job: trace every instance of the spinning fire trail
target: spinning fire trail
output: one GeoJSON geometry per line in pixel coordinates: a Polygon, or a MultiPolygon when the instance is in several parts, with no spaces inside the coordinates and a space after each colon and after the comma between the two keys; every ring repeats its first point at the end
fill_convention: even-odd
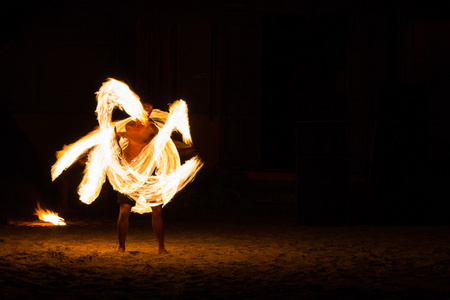
{"type": "Polygon", "coordinates": [[[89,153],[84,176],[79,186],[78,191],[81,201],[87,204],[92,203],[98,196],[103,184],[107,178],[115,190],[130,197],[136,201],[133,211],[139,213],[151,212],[153,206],[164,205],[168,203],[176,193],[192,180],[203,164],[197,156],[181,164],[180,156],[171,137],[172,131],[178,131],[181,135],[185,144],[192,145],[187,112],[187,104],[182,100],[176,101],[169,106],[169,112],[153,109],[149,117],[143,107],[137,95],[132,92],[125,83],[112,79],[105,82],[97,93],[97,107],[96,111],[99,124],[99,128],[91,132],[76,142],[57,152],[57,161],[52,167],[52,180],[55,180],[58,176],[86,153],[89,153]],[[121,150],[125,148],[128,142],[126,138],[117,139],[117,133],[125,131],[125,125],[134,119],[146,125],[150,117],[159,130],[155,137],[145,146],[137,157],[130,162],[126,162],[121,150]],[[115,108],[123,109],[130,117],[120,121],[112,122],[112,113],[115,108]]]}

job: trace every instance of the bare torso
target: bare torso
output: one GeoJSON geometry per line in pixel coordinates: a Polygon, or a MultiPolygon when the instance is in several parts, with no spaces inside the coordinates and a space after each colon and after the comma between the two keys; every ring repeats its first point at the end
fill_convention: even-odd
{"type": "Polygon", "coordinates": [[[126,160],[130,162],[137,157],[142,150],[154,137],[158,133],[158,129],[152,122],[148,122],[145,126],[138,121],[131,121],[126,124],[126,131],[122,135],[123,137],[128,139],[128,144],[123,150],[124,155],[126,160]]]}

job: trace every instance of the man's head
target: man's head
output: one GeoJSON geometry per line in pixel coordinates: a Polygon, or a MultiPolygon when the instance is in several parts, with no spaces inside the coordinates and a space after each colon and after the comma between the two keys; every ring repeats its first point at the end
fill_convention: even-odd
{"type": "Polygon", "coordinates": [[[142,102],[143,107],[144,109],[148,114],[149,117],[153,109],[153,105],[147,102],[142,102]]]}

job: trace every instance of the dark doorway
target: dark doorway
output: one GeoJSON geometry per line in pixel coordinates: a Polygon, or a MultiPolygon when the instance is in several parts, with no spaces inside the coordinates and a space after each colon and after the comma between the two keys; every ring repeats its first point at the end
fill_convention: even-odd
{"type": "Polygon", "coordinates": [[[347,97],[345,91],[346,43],[346,21],[339,18],[314,17],[309,19],[297,16],[266,17],[264,24],[263,80],[262,131],[262,166],[268,169],[297,170],[299,218],[305,223],[340,222],[345,215],[345,200],[343,190],[348,177],[347,144],[348,131],[346,123],[347,115],[347,97]]]}

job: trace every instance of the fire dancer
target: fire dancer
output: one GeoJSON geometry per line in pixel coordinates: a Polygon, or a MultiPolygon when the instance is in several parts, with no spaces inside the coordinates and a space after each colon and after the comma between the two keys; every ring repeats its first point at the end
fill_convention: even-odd
{"type": "MultiPolygon", "coordinates": [[[[118,142],[122,138],[126,138],[128,142],[127,146],[122,150],[126,163],[131,163],[139,154],[142,150],[155,136],[158,132],[158,127],[149,118],[149,122],[145,125],[138,121],[131,121],[125,125],[125,132],[116,132],[118,142]]],[[[136,205],[136,201],[119,192],[117,202],[119,203],[120,207],[119,215],[117,223],[117,228],[119,243],[118,252],[125,252],[125,241],[129,226],[129,217],[132,207],[136,205]]],[[[164,254],[167,252],[164,246],[164,225],[162,213],[162,206],[160,205],[152,207],[152,226],[156,236],[158,244],[158,254],[164,254]]],[[[149,117],[153,109],[152,105],[148,103],[143,103],[143,106],[149,117]]]]}
{"type": "Polygon", "coordinates": [[[137,95],[132,92],[125,83],[112,79],[105,82],[97,93],[97,118],[99,122],[99,128],[88,134],[74,143],[57,152],[57,161],[52,167],[52,180],[56,179],[60,174],[88,152],[87,161],[83,178],[78,189],[81,201],[87,204],[92,203],[98,196],[104,182],[107,178],[113,189],[119,192],[118,201],[120,205],[120,210],[117,225],[119,241],[119,251],[125,251],[125,241],[128,230],[128,221],[130,212],[144,213],[152,212],[152,223],[159,245],[158,253],[167,253],[164,246],[164,226],[162,216],[162,207],[172,200],[175,194],[193,180],[196,174],[203,164],[197,155],[183,162],[179,156],[186,152],[191,152],[192,141],[190,133],[186,103],[182,100],[178,100],[169,105],[169,113],[154,108],[150,105],[141,103],[137,95]],[[112,122],[112,112],[117,107],[128,113],[130,117],[124,120],[112,122]],[[183,141],[182,146],[177,148],[178,141],[172,140],[171,136],[174,131],[179,133],[183,141]]]}

